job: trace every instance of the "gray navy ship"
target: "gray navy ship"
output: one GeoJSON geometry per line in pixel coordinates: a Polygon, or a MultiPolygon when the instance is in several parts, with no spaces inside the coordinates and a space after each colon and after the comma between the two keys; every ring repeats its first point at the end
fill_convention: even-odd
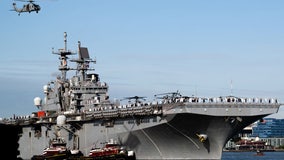
{"type": "Polygon", "coordinates": [[[135,159],[139,160],[154,159],[185,159],[220,160],[223,148],[227,141],[248,125],[267,116],[278,112],[281,105],[276,98],[244,97],[227,96],[209,97],[185,96],[178,92],[161,93],[153,96],[153,100],[149,101],[144,97],[137,96],[125,97],[125,101],[115,100],[110,100],[108,93],[109,85],[101,81],[99,76],[92,67],[97,61],[91,58],[88,52],[88,48],[84,47],[78,41],[78,52],[67,51],[67,35],[65,31],[64,36],[64,48],[52,53],[59,56],[59,67],[60,75],[43,87],[45,98],[35,97],[34,102],[39,109],[28,116],[17,116],[0,120],[2,124],[20,126],[21,130],[18,142],[19,157],[23,159],[47,159],[46,154],[57,155],[68,151],[69,155],[78,155],[86,157],[98,158],[99,156],[126,153],[124,159],[135,159]],[[123,145],[123,150],[114,147],[109,143],[123,145]],[[76,59],[69,58],[77,54],[76,59]],[[67,72],[74,74],[67,77],[67,72]],[[68,64],[74,63],[74,67],[68,64]],[[113,149],[106,148],[105,145],[113,149]]]}

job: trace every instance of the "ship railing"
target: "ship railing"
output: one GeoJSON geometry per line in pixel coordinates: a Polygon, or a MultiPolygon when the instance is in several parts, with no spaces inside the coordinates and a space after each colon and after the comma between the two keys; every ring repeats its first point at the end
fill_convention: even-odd
{"type": "Polygon", "coordinates": [[[239,98],[233,97],[235,98],[229,97],[218,97],[214,98],[198,97],[178,97],[173,100],[171,99],[164,99],[155,103],[160,104],[177,103],[191,102],[192,103],[219,103],[223,102],[234,103],[278,103],[277,100],[278,99],[268,98],[239,98]]]}
{"type": "MultiPolygon", "coordinates": [[[[259,98],[251,99],[251,101],[242,99],[240,100],[236,99],[232,100],[232,98],[229,100],[221,102],[212,100],[213,99],[208,98],[200,102],[199,101],[189,102],[190,98],[188,99],[180,99],[173,102],[164,104],[156,103],[150,103],[138,105],[134,105],[108,106],[103,106],[99,108],[89,109],[85,112],[81,114],[86,115],[81,117],[84,118],[88,119],[93,118],[98,119],[116,117],[124,117],[138,115],[155,115],[162,114],[164,109],[171,109],[183,105],[194,104],[201,107],[205,105],[208,106],[221,107],[229,105],[231,107],[269,107],[273,107],[273,106],[277,107],[281,104],[275,99],[263,99],[259,98]]],[[[5,119],[0,122],[9,124],[29,124],[34,123],[43,118],[47,119],[50,117],[36,117],[32,118],[19,117],[15,117],[10,119],[5,119]]],[[[72,114],[69,116],[74,118],[75,114],[72,114]]]]}
{"type": "Polygon", "coordinates": [[[256,104],[278,104],[278,100],[275,98],[237,98],[227,97],[219,98],[221,97],[213,98],[201,98],[197,97],[199,98],[191,98],[179,100],[175,101],[177,102],[181,102],[198,103],[237,103],[256,104]]]}
{"type": "Polygon", "coordinates": [[[160,114],[162,113],[162,109],[157,107],[158,106],[144,105],[146,106],[141,106],[131,107],[123,106],[125,107],[120,106],[109,108],[109,107],[93,110],[93,112],[88,112],[85,114],[91,114],[93,118],[97,119],[106,118],[125,117],[139,115],[151,115],[151,114],[155,115],[160,114]]]}
{"type": "Polygon", "coordinates": [[[77,90],[73,90],[74,95],[75,94],[79,93],[86,94],[101,93],[106,93],[107,92],[107,88],[103,87],[99,87],[99,88],[94,89],[96,90],[89,90],[91,89],[85,90],[86,89],[82,90],[82,89],[77,90]]]}
{"type": "Polygon", "coordinates": [[[13,118],[8,119],[4,118],[6,119],[2,119],[0,123],[5,124],[15,124],[17,120],[15,119],[11,119],[13,118]]]}
{"type": "Polygon", "coordinates": [[[123,109],[119,109],[120,115],[123,117],[128,115],[128,109],[126,108],[121,108],[123,109]]]}
{"type": "MultiPolygon", "coordinates": [[[[243,98],[241,99],[229,97],[222,98],[218,97],[220,99],[208,98],[195,98],[194,100],[190,98],[177,99],[173,102],[169,103],[162,103],[162,104],[154,102],[150,103],[143,103],[139,105],[134,105],[136,104],[130,105],[131,104],[116,106],[112,106],[110,105],[97,108],[89,109],[83,113],[82,119],[86,118],[87,119],[93,118],[98,119],[116,117],[123,117],[139,115],[159,115],[163,113],[163,110],[171,109],[177,107],[177,106],[188,105],[194,104],[194,106],[198,106],[203,107],[205,104],[208,108],[209,106],[216,107],[224,107],[229,105],[229,107],[266,107],[270,108],[273,107],[278,108],[280,104],[277,99],[273,98],[243,98]]],[[[42,117],[19,117],[15,116],[15,117],[8,119],[2,119],[0,123],[11,124],[22,124],[22,125],[35,123],[36,122],[43,118],[47,120],[50,116],[42,117]]],[[[70,113],[70,119],[74,118],[77,115],[70,113]]]]}
{"type": "Polygon", "coordinates": [[[119,115],[118,110],[114,109],[116,110],[112,109],[114,110],[108,110],[102,111],[102,116],[107,118],[110,117],[118,117],[119,115]]]}
{"type": "Polygon", "coordinates": [[[144,111],[143,107],[134,107],[136,108],[132,108],[134,109],[132,110],[134,114],[138,114],[143,112],[144,111]]]}
{"type": "MultiPolygon", "coordinates": [[[[188,105],[192,106],[196,106],[204,107],[204,106],[208,107],[212,106],[213,107],[246,107],[244,108],[253,107],[267,107],[269,108],[274,107],[276,108],[280,106],[278,105],[281,105],[276,98],[242,98],[230,96],[226,97],[218,97],[214,98],[198,97],[176,97],[174,101],[169,101],[171,100],[167,99],[152,103],[152,106],[157,106],[161,105],[163,106],[163,110],[167,110],[172,109],[178,106],[188,105]]],[[[155,113],[157,113],[156,110],[155,113]]]]}
{"type": "Polygon", "coordinates": [[[0,123],[5,124],[22,124],[20,125],[30,124],[31,122],[35,122],[36,120],[32,118],[30,117],[32,116],[27,115],[29,116],[18,116],[14,115],[13,117],[8,118],[4,118],[0,120],[0,123]]]}
{"type": "Polygon", "coordinates": [[[103,117],[103,116],[102,112],[95,112],[92,114],[94,118],[99,119],[103,117]]]}
{"type": "MultiPolygon", "coordinates": [[[[106,118],[127,117],[137,116],[152,115],[158,115],[162,114],[162,106],[164,105],[140,105],[142,106],[130,107],[126,107],[128,106],[122,107],[117,106],[115,107],[102,107],[99,109],[91,109],[93,110],[88,109],[79,113],[73,113],[64,114],[65,112],[61,113],[63,114],[67,117],[67,121],[82,120],[102,119],[106,118]]],[[[56,115],[52,115],[52,116],[39,117],[35,117],[23,118],[24,119],[19,118],[3,119],[0,123],[11,124],[16,124],[27,125],[35,123],[55,123],[56,121],[56,115]]]]}

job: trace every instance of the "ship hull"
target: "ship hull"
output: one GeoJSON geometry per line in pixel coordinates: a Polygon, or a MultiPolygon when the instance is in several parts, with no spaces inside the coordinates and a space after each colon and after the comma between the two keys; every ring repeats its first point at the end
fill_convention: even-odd
{"type": "Polygon", "coordinates": [[[34,126],[29,126],[23,127],[23,133],[20,138],[19,143],[20,157],[24,159],[29,159],[34,155],[42,154],[43,149],[47,147],[49,140],[54,137],[54,131],[59,131],[61,137],[64,137],[70,148],[74,148],[74,144],[86,157],[93,146],[100,147],[108,140],[112,139],[124,145],[129,149],[134,151],[137,159],[209,159],[221,159],[222,151],[224,145],[232,136],[240,131],[246,126],[259,119],[267,115],[235,117],[202,115],[189,113],[181,113],[179,114],[169,114],[165,116],[154,116],[136,117],[120,119],[88,121],[89,122],[76,121],[63,125],[59,127],[55,125],[47,124],[38,124],[34,126]],[[207,134],[207,139],[203,142],[200,141],[198,134],[207,134]]]}

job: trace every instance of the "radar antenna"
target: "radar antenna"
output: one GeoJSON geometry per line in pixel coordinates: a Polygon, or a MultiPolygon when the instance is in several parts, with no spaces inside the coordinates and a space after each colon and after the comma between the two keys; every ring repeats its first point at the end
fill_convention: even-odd
{"type": "Polygon", "coordinates": [[[84,47],[81,47],[81,43],[82,42],[78,41],[78,59],[73,59],[69,61],[74,62],[78,63],[77,64],[77,68],[76,69],[72,69],[72,70],[76,70],[76,71],[81,73],[82,81],[85,81],[86,75],[86,71],[89,70],[93,70],[95,69],[90,69],[89,67],[89,63],[91,62],[96,63],[96,60],[91,59],[89,55],[88,48],[84,47]]]}

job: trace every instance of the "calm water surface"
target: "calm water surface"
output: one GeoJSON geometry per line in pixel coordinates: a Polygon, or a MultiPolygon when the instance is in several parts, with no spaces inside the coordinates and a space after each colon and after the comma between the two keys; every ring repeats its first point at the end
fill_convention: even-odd
{"type": "Polygon", "coordinates": [[[256,157],[255,152],[223,152],[222,156],[222,160],[284,160],[284,152],[264,152],[264,155],[262,156],[257,156],[256,157]]]}

